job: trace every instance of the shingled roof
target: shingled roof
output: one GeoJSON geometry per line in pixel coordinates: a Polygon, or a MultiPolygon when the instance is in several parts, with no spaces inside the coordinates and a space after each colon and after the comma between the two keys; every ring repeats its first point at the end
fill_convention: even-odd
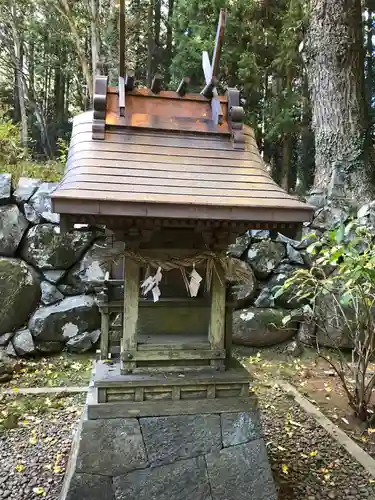
{"type": "Polygon", "coordinates": [[[81,113],[74,120],[72,135],[65,174],[52,198],[54,211],[61,214],[86,216],[158,217],[200,219],[238,220],[261,223],[299,223],[310,219],[312,208],[289,195],[274,182],[266,170],[250,128],[242,129],[243,138],[236,142],[232,133],[227,98],[220,98],[220,104],[223,110],[223,119],[220,125],[212,122],[210,101],[202,96],[196,95],[180,97],[174,92],[163,92],[156,96],[149,91],[135,91],[126,96],[126,114],[122,117],[118,115],[119,97],[118,89],[109,88],[105,108],[105,118],[103,122],[103,139],[93,139],[94,112],[81,113]]]}

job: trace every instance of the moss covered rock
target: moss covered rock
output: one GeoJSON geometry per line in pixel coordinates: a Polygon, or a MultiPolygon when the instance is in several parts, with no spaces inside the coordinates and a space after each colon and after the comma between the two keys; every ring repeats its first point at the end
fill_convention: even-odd
{"type": "Polygon", "coordinates": [[[39,278],[33,269],[21,260],[9,258],[0,258],[0,335],[9,332],[13,331],[23,326],[27,320],[29,316],[35,309],[38,304],[41,295],[39,278]]]}
{"type": "Polygon", "coordinates": [[[237,344],[254,347],[272,346],[288,340],[297,333],[298,323],[296,319],[287,323],[287,327],[283,323],[283,318],[290,315],[290,310],[266,308],[260,308],[252,307],[245,309],[235,311],[233,315],[233,342],[237,344]]]}

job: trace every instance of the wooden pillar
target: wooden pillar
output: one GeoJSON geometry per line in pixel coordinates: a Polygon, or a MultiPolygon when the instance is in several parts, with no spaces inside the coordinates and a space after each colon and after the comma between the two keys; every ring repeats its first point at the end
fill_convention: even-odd
{"type": "Polygon", "coordinates": [[[125,373],[130,372],[135,368],[136,364],[132,359],[133,354],[136,349],[137,345],[136,333],[138,317],[139,289],[140,285],[139,280],[140,271],[138,263],[127,257],[123,260],[125,261],[124,270],[124,309],[123,332],[121,349],[122,367],[122,371],[125,373]]]}
{"type": "Polygon", "coordinates": [[[104,360],[108,359],[109,349],[109,313],[108,309],[104,310],[103,308],[101,311],[101,333],[100,356],[103,361],[104,360]]]}
{"type": "Polygon", "coordinates": [[[232,287],[229,283],[226,288],[226,308],[225,331],[225,341],[226,357],[227,363],[231,359],[232,344],[232,334],[233,312],[233,296],[232,287]]]}
{"type": "MultiPolygon", "coordinates": [[[[213,272],[211,287],[211,313],[210,317],[209,340],[211,345],[211,349],[216,350],[223,350],[225,347],[225,322],[226,290],[226,286],[224,273],[221,267],[218,266],[213,272]]],[[[215,366],[219,369],[224,369],[224,360],[211,360],[211,366],[215,366]]]]}

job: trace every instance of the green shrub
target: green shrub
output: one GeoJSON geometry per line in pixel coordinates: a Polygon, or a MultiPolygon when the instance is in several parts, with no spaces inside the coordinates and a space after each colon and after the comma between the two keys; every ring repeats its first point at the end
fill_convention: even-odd
{"type": "Polygon", "coordinates": [[[293,285],[297,290],[296,296],[308,302],[300,311],[294,312],[284,320],[290,321],[295,314],[303,314],[308,322],[312,322],[323,335],[330,338],[338,356],[332,358],[322,353],[317,339],[318,354],[329,363],[338,375],[351,407],[360,419],[365,420],[370,416],[369,407],[372,393],[375,386],[375,375],[368,373],[369,365],[375,354],[375,246],[372,234],[365,228],[360,226],[355,222],[326,233],[323,239],[313,244],[309,249],[315,260],[311,269],[300,269],[289,279],[284,284],[276,294],[280,295],[293,285]],[[349,338],[352,346],[352,354],[350,363],[346,354],[330,333],[332,326],[339,332],[349,338]],[[323,305],[330,304],[329,311],[323,305]]]}
{"type": "Polygon", "coordinates": [[[0,173],[11,173],[14,186],[20,177],[36,178],[46,182],[57,182],[61,180],[64,170],[64,165],[56,161],[49,161],[44,163],[40,163],[29,161],[21,161],[13,165],[5,164],[0,164],[0,173]]]}
{"type": "Polygon", "coordinates": [[[24,149],[21,144],[19,127],[11,122],[6,116],[6,110],[0,108],[0,164],[11,165],[15,164],[19,161],[26,160],[28,156],[27,150],[24,149]]]}

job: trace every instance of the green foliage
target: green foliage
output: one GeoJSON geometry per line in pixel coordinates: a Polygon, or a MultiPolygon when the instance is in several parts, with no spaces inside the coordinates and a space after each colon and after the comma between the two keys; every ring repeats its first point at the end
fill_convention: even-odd
{"type": "MultiPolygon", "coordinates": [[[[201,56],[203,50],[207,50],[212,57],[215,40],[218,12],[221,7],[227,7],[227,19],[224,44],[220,67],[220,82],[223,91],[226,87],[234,86],[240,89],[246,102],[245,108],[247,121],[255,130],[259,146],[266,152],[266,160],[274,163],[275,179],[279,180],[280,176],[277,171],[281,168],[276,157],[283,157],[282,142],[288,140],[292,148],[298,145],[303,153],[304,143],[298,141],[305,126],[304,117],[308,107],[307,89],[305,85],[303,64],[298,48],[302,38],[307,19],[307,10],[303,0],[289,0],[261,2],[254,0],[235,0],[228,5],[222,0],[180,0],[175,11],[175,54],[171,64],[171,73],[173,77],[173,85],[177,84],[183,76],[191,76],[191,89],[198,91],[202,90],[204,83],[201,56]]],[[[291,163],[300,161],[303,156],[297,153],[290,155],[292,159],[286,169],[292,169],[291,163]]],[[[290,188],[296,182],[291,177],[290,188]]]]}
{"type": "Polygon", "coordinates": [[[9,165],[13,165],[19,161],[27,158],[27,153],[21,144],[19,127],[13,124],[11,120],[7,118],[6,111],[0,108],[0,164],[9,165]]]}
{"type": "Polygon", "coordinates": [[[51,160],[49,161],[40,163],[31,161],[22,161],[12,165],[8,165],[0,164],[0,173],[11,173],[13,184],[17,184],[19,177],[26,177],[39,179],[46,182],[59,182],[63,176],[64,166],[62,163],[51,160]]]}
{"type": "Polygon", "coordinates": [[[66,142],[60,140],[60,162],[52,161],[41,163],[35,162],[31,160],[26,150],[22,147],[20,137],[20,131],[18,126],[14,124],[8,119],[5,110],[0,110],[0,173],[10,173],[12,176],[13,183],[17,183],[20,177],[26,177],[37,178],[49,182],[59,181],[62,176],[66,160],[67,148],[66,142]]]}
{"type": "MultiPolygon", "coordinates": [[[[303,314],[308,322],[313,322],[316,326],[335,346],[339,354],[339,362],[336,363],[329,358],[321,354],[331,365],[339,376],[351,406],[358,417],[364,420],[368,419],[368,408],[373,388],[375,387],[375,375],[366,378],[367,368],[375,353],[375,245],[372,234],[365,228],[360,226],[355,220],[346,225],[339,227],[326,233],[322,239],[313,243],[308,250],[314,260],[311,269],[299,269],[283,286],[275,295],[281,295],[292,286],[297,288],[296,296],[309,303],[300,310],[292,312],[284,321],[289,322],[294,316],[303,314]],[[349,339],[353,347],[352,356],[352,363],[348,363],[339,344],[330,333],[332,326],[339,330],[340,337],[345,336],[349,339]],[[349,381],[353,379],[354,385],[349,381]]],[[[317,346],[319,351],[319,341],[317,346]]]]}

